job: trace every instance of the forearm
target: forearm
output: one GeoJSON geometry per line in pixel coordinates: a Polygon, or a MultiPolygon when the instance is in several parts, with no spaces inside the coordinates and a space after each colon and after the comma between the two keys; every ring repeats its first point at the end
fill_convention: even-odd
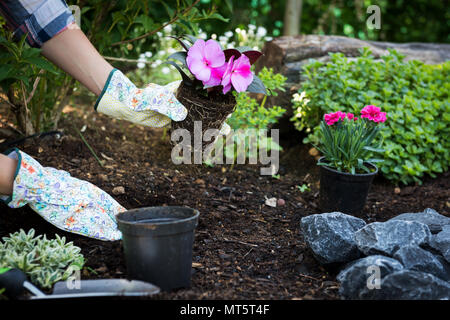
{"type": "Polygon", "coordinates": [[[103,58],[75,23],[63,31],[44,43],[42,47],[42,54],[48,59],[81,83],[92,92],[99,96],[113,67],[103,58]]]}

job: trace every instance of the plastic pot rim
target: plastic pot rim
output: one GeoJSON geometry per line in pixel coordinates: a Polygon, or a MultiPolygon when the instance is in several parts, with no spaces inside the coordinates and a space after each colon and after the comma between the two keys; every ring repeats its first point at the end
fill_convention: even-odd
{"type": "Polygon", "coordinates": [[[162,207],[154,206],[152,207],[147,207],[132,209],[117,214],[116,220],[122,224],[130,226],[138,226],[143,227],[151,225],[171,225],[182,224],[198,218],[200,214],[198,210],[189,207],[173,206],[168,206],[162,207]],[[119,219],[127,214],[139,211],[146,209],[152,209],[154,208],[166,208],[175,209],[188,210],[192,210],[193,214],[192,216],[186,218],[169,221],[161,222],[150,223],[146,222],[147,223],[141,223],[137,221],[131,221],[119,219]]]}
{"type": "MultiPolygon", "coordinates": [[[[364,164],[368,164],[369,165],[375,169],[375,171],[370,173],[356,173],[354,174],[346,172],[339,171],[335,169],[325,165],[321,165],[318,167],[321,167],[327,170],[337,174],[348,176],[353,176],[364,177],[373,176],[377,174],[378,172],[378,167],[374,164],[370,162],[366,161],[364,161],[364,164]]],[[[324,156],[319,158],[318,162],[325,158],[324,156]]]]}

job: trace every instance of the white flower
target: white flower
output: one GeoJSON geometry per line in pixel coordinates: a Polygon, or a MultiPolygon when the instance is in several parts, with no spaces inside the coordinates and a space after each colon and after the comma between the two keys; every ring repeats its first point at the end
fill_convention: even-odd
{"type": "Polygon", "coordinates": [[[162,33],[158,31],[157,34],[158,37],[162,37],[163,34],[162,33]]]}
{"type": "Polygon", "coordinates": [[[149,58],[152,57],[152,52],[148,51],[146,53],[145,51],[145,56],[149,58]]]}
{"type": "Polygon", "coordinates": [[[255,30],[256,28],[256,26],[252,24],[249,24],[248,26],[249,30],[255,30]]]}
{"type": "Polygon", "coordinates": [[[158,66],[163,62],[159,59],[157,59],[154,63],[155,66],[158,66]]]}
{"type": "Polygon", "coordinates": [[[199,38],[204,39],[208,38],[207,37],[207,34],[203,32],[199,34],[199,38]]]}
{"type": "Polygon", "coordinates": [[[225,36],[229,38],[231,38],[233,36],[233,32],[232,31],[228,31],[224,33],[225,36]]]}
{"type": "Polygon", "coordinates": [[[241,29],[240,28],[236,28],[235,31],[235,32],[239,34],[241,31],[241,29]]]}
{"type": "Polygon", "coordinates": [[[293,100],[296,102],[302,102],[302,101],[305,97],[306,96],[306,92],[304,90],[301,94],[295,93],[293,96],[293,100]]]}
{"type": "Polygon", "coordinates": [[[167,52],[170,54],[172,54],[176,52],[177,51],[173,48],[168,48],[167,52]]]}
{"type": "Polygon", "coordinates": [[[256,46],[255,45],[252,49],[256,51],[260,49],[256,46]]]}
{"type": "Polygon", "coordinates": [[[228,37],[222,36],[220,36],[219,39],[220,42],[225,42],[225,44],[228,40],[228,37]]]}
{"type": "Polygon", "coordinates": [[[140,63],[137,63],[137,67],[140,69],[144,68],[146,64],[142,62],[138,62],[140,63]]]}
{"type": "Polygon", "coordinates": [[[265,41],[268,41],[266,42],[271,41],[274,39],[271,37],[265,37],[265,41]]]}
{"type": "Polygon", "coordinates": [[[216,34],[212,34],[211,37],[212,39],[216,40],[217,39],[217,35],[216,34]]]}
{"type": "Polygon", "coordinates": [[[171,70],[167,67],[163,67],[161,71],[162,71],[163,74],[168,74],[170,71],[171,70]]]}
{"type": "Polygon", "coordinates": [[[167,51],[162,50],[158,51],[157,55],[162,56],[163,56],[167,53],[165,52],[167,51]]]}
{"type": "Polygon", "coordinates": [[[140,60],[145,60],[143,61],[147,60],[144,58],[146,58],[145,54],[140,54],[139,57],[140,60]]]}
{"type": "Polygon", "coordinates": [[[266,36],[267,32],[266,28],[260,26],[259,28],[258,26],[257,32],[257,36],[262,37],[266,36]]]}

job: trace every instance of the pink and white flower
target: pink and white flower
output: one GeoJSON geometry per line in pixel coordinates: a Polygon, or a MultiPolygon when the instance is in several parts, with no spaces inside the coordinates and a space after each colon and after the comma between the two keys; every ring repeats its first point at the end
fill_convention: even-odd
{"type": "Polygon", "coordinates": [[[189,69],[195,77],[206,85],[210,86],[219,85],[221,81],[224,70],[225,59],[225,55],[217,41],[211,39],[205,42],[204,40],[198,39],[188,51],[186,61],[189,69]]]}
{"type": "Polygon", "coordinates": [[[232,85],[237,92],[242,92],[247,90],[248,86],[252,83],[253,79],[253,74],[250,69],[251,66],[249,58],[245,55],[241,55],[238,59],[234,61],[234,55],[229,60],[226,69],[223,75],[221,83],[223,87],[223,93],[226,94],[230,90],[232,85]]]}

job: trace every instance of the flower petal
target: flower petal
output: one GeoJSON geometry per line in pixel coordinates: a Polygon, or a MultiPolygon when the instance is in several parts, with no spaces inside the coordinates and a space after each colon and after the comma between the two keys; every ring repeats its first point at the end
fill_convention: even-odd
{"type": "Polygon", "coordinates": [[[200,39],[198,39],[189,49],[187,55],[188,58],[197,60],[201,60],[204,58],[205,54],[205,46],[206,44],[204,40],[200,39]]]}
{"type": "Polygon", "coordinates": [[[225,64],[225,55],[220,46],[215,40],[211,39],[206,42],[205,46],[204,55],[207,60],[208,61],[210,66],[215,68],[220,67],[225,64]]]}

